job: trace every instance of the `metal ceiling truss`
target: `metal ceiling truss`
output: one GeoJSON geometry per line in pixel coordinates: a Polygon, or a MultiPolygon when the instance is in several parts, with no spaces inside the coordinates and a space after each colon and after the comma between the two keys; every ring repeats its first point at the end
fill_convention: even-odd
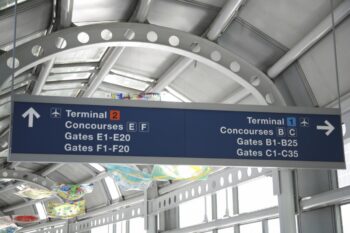
{"type": "MultiPolygon", "coordinates": [[[[0,172],[0,178],[7,179],[12,179],[16,180],[37,186],[38,186],[45,189],[51,190],[51,186],[55,185],[55,182],[49,179],[42,176],[38,175],[28,172],[11,170],[7,169],[1,169],[0,172]]],[[[21,208],[35,204],[35,203],[43,201],[44,200],[31,200],[26,202],[6,207],[0,211],[4,212],[8,212],[21,208]]],[[[61,198],[57,196],[53,196],[53,197],[47,199],[51,199],[56,198],[60,201],[62,202],[61,198]]]]}
{"type": "MultiPolygon", "coordinates": [[[[148,207],[146,212],[144,200],[144,196],[136,197],[131,200],[127,200],[113,204],[109,206],[90,212],[77,218],[79,221],[69,224],[69,232],[86,232],[92,228],[104,225],[132,219],[132,218],[141,217],[152,215],[156,215],[160,212],[177,207],[182,203],[186,202],[199,197],[211,194],[226,188],[236,186],[240,183],[256,178],[260,176],[272,175],[272,170],[259,168],[228,168],[209,176],[207,180],[193,182],[188,185],[178,189],[173,190],[158,197],[148,201],[148,207]],[[103,211],[109,211],[102,214],[100,213],[103,211]]],[[[38,232],[54,233],[57,229],[53,227],[51,232],[44,223],[45,230],[40,231],[41,225],[37,225],[38,232]]],[[[30,231],[25,228],[24,227],[23,232],[30,231]]],[[[29,230],[33,230],[31,226],[29,230]]]]}
{"type": "MultiPolygon", "coordinates": [[[[203,37],[205,37],[212,41],[217,40],[225,30],[227,26],[237,15],[239,8],[244,4],[245,0],[228,0],[222,8],[207,30],[203,37]]],[[[178,78],[181,73],[194,63],[194,60],[186,57],[181,57],[176,60],[159,78],[156,84],[148,88],[148,92],[161,92],[165,88],[171,84],[176,78],[178,78]]]]}
{"type": "Polygon", "coordinates": [[[46,178],[42,176],[27,172],[22,171],[18,171],[7,169],[1,169],[0,172],[0,179],[12,179],[21,181],[36,185],[37,186],[47,189],[51,189],[52,186],[55,185],[55,182],[46,178]]]}
{"type": "Polygon", "coordinates": [[[97,45],[131,47],[143,47],[162,50],[181,55],[205,64],[219,71],[238,83],[246,89],[257,99],[260,104],[283,105],[284,101],[279,91],[270,79],[260,71],[239,57],[216,44],[192,34],[172,29],[151,25],[128,23],[111,23],[107,24],[90,25],[81,27],[71,28],[59,31],[38,39],[33,40],[16,48],[15,66],[12,70],[12,52],[6,53],[0,57],[0,69],[2,72],[1,83],[10,78],[13,72],[18,75],[35,66],[49,60],[63,52],[82,47],[96,46],[97,45]]]}
{"type": "MultiPolygon", "coordinates": [[[[193,184],[170,192],[148,201],[148,207],[147,216],[154,215],[160,212],[176,207],[185,202],[201,196],[213,194],[219,190],[237,186],[238,184],[263,175],[272,175],[272,170],[266,169],[261,169],[234,168],[232,169],[227,169],[210,176],[207,180],[194,182],[193,184]],[[182,193],[182,198],[179,197],[182,193]]],[[[114,208],[107,207],[110,211],[107,213],[90,215],[89,218],[70,223],[61,220],[52,222],[45,223],[21,229],[20,232],[51,233],[61,233],[72,232],[76,233],[87,232],[93,228],[105,225],[112,224],[122,221],[127,221],[133,218],[140,217],[145,217],[146,213],[143,199],[144,195],[135,202],[129,201],[124,201],[117,203],[114,208]]],[[[163,233],[177,233],[206,232],[216,229],[229,227],[275,218],[279,216],[278,207],[271,207],[266,209],[245,213],[238,214],[232,217],[220,219],[216,219],[212,221],[184,228],[167,231],[163,233]]],[[[350,201],[350,188],[346,187],[340,189],[328,191],[311,197],[306,197],[301,199],[299,204],[304,212],[314,209],[338,204],[350,201]]]]}

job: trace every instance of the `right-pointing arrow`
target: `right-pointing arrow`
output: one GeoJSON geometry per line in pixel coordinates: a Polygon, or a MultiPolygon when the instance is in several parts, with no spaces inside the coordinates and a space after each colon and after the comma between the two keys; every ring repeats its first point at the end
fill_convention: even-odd
{"type": "Polygon", "coordinates": [[[326,130],[325,134],[327,135],[325,136],[329,136],[332,133],[335,128],[334,127],[329,121],[325,120],[324,123],[327,125],[317,125],[317,130],[326,130]]]}

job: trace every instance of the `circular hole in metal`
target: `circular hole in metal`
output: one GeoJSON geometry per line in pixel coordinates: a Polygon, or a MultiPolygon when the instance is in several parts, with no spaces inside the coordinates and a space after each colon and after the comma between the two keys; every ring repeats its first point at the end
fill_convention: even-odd
{"type": "Polygon", "coordinates": [[[107,41],[112,39],[113,35],[113,34],[110,30],[106,29],[105,29],[101,31],[101,37],[102,39],[107,41]]]}
{"type": "Polygon", "coordinates": [[[171,198],[169,197],[168,202],[169,206],[171,203],[171,198]]]}
{"type": "Polygon", "coordinates": [[[217,51],[213,51],[210,56],[213,61],[220,61],[221,59],[221,53],[217,51]]]}
{"type": "Polygon", "coordinates": [[[8,173],[7,172],[3,172],[2,175],[3,177],[7,177],[8,175],[8,173]]]}
{"type": "Polygon", "coordinates": [[[224,177],[220,177],[220,185],[223,186],[224,184],[224,177]]]}
{"type": "Polygon", "coordinates": [[[36,45],[34,46],[33,46],[31,51],[33,56],[38,57],[42,55],[43,53],[43,49],[40,45],[36,45]]]}
{"type": "Polygon", "coordinates": [[[243,171],[239,170],[237,176],[239,181],[240,180],[242,179],[242,172],[243,171]]]}
{"type": "Polygon", "coordinates": [[[177,36],[173,35],[169,37],[169,41],[168,39],[170,45],[173,46],[178,46],[180,42],[180,40],[177,36]]]}
{"type": "Polygon", "coordinates": [[[158,36],[156,32],[152,31],[149,31],[147,34],[147,40],[151,42],[156,42],[158,40],[158,36]]]}
{"type": "Polygon", "coordinates": [[[89,36],[86,32],[80,32],[77,37],[77,38],[80,43],[84,43],[84,44],[89,42],[90,37],[89,36]]]}
{"type": "Polygon", "coordinates": [[[231,183],[232,183],[233,179],[232,181],[232,176],[231,172],[228,176],[228,182],[231,183]]]}
{"type": "Polygon", "coordinates": [[[173,202],[176,203],[177,201],[177,196],[176,195],[172,198],[174,199],[173,202]]]}
{"type": "Polygon", "coordinates": [[[240,64],[238,62],[234,61],[232,63],[231,61],[230,68],[233,72],[237,72],[236,73],[240,71],[240,64]]]}
{"type": "Polygon", "coordinates": [[[198,189],[198,194],[201,194],[202,190],[201,186],[199,186],[198,189]]]}
{"type": "Polygon", "coordinates": [[[166,200],[163,201],[163,206],[165,207],[167,203],[166,204],[166,200]]]}
{"type": "Polygon", "coordinates": [[[124,38],[128,39],[126,40],[130,40],[134,39],[135,35],[135,32],[133,30],[129,29],[128,28],[124,34],[124,38]]]}
{"type": "Polygon", "coordinates": [[[19,64],[20,64],[18,59],[16,58],[15,57],[13,62],[13,57],[11,57],[7,59],[7,63],[6,63],[9,68],[14,69],[18,68],[19,64]]]}
{"type": "Polygon", "coordinates": [[[269,93],[265,95],[265,99],[268,104],[272,104],[276,101],[275,100],[272,94],[270,93],[269,93]]]}
{"type": "Polygon", "coordinates": [[[58,37],[55,42],[55,46],[59,49],[63,49],[67,46],[67,42],[64,38],[60,37],[58,37]]]}
{"type": "Polygon", "coordinates": [[[192,43],[190,47],[192,51],[192,52],[196,53],[200,52],[201,49],[199,43],[192,43]]]}
{"type": "Polygon", "coordinates": [[[249,178],[252,174],[252,170],[249,166],[247,169],[247,174],[249,178]]]}
{"type": "Polygon", "coordinates": [[[259,86],[260,84],[260,78],[256,76],[254,76],[250,78],[250,83],[254,86],[259,86]]]}

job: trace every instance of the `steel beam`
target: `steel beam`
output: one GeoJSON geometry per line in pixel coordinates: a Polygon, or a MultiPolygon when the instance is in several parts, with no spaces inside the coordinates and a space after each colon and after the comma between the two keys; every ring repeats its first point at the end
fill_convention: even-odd
{"type": "Polygon", "coordinates": [[[110,212],[115,210],[126,206],[130,206],[144,201],[144,196],[142,195],[136,197],[124,200],[124,201],[113,203],[105,207],[91,211],[88,212],[84,215],[76,217],[78,218],[76,219],[80,220],[93,217],[98,215],[103,214],[107,212],[110,212]]]}
{"type": "Polygon", "coordinates": [[[350,186],[346,186],[348,187],[345,187],[333,190],[318,194],[315,195],[310,197],[305,197],[301,199],[300,204],[303,211],[312,210],[310,209],[320,208],[337,204],[340,204],[344,202],[350,202],[350,186]]]}
{"type": "MultiPolygon", "coordinates": [[[[110,52],[105,59],[102,64],[99,71],[92,78],[92,80],[85,91],[82,96],[85,97],[91,97],[93,94],[98,88],[104,80],[105,78],[110,72],[114,65],[120,57],[124,51],[126,47],[113,47],[110,52]]],[[[135,21],[141,23],[145,22],[146,19],[149,11],[152,0],[139,0],[137,9],[135,12],[135,21]]]]}
{"type": "Polygon", "coordinates": [[[296,227],[295,216],[296,211],[295,210],[294,188],[292,171],[287,169],[282,169],[284,170],[279,171],[279,182],[278,180],[280,193],[278,196],[278,208],[280,223],[280,231],[284,233],[297,233],[296,227]]]}
{"type": "Polygon", "coordinates": [[[206,36],[209,40],[214,41],[217,39],[226,28],[229,24],[236,16],[240,7],[244,4],[245,0],[228,0],[225,4],[222,9],[212,23],[209,28],[206,36]]]}
{"type": "Polygon", "coordinates": [[[146,91],[151,92],[156,92],[156,93],[160,92],[166,87],[172,83],[178,76],[192,64],[193,64],[194,60],[189,58],[183,57],[181,57],[174,62],[158,79],[157,83],[152,87],[151,87],[146,91]]]}
{"type": "Polygon", "coordinates": [[[53,57],[52,59],[51,59],[43,64],[41,70],[33,88],[32,93],[32,95],[40,95],[41,92],[44,86],[52,68],[54,66],[55,60],[53,57]]]}
{"type": "Polygon", "coordinates": [[[248,90],[244,89],[241,89],[237,91],[226,97],[224,98],[226,99],[222,100],[222,103],[227,104],[234,104],[238,103],[250,95],[250,92],[248,90]]]}
{"type": "Polygon", "coordinates": [[[56,163],[58,164],[53,164],[46,167],[39,171],[39,173],[40,175],[45,177],[52,173],[64,165],[63,163],[56,163]]]}
{"type": "MultiPolygon", "coordinates": [[[[68,220],[56,220],[58,221],[49,222],[38,224],[34,224],[34,225],[23,228],[22,228],[15,232],[26,232],[35,231],[39,229],[40,228],[46,228],[46,230],[49,230],[48,228],[53,227],[60,225],[63,225],[68,223],[68,220]]],[[[51,231],[47,231],[49,232],[51,231]]]]}
{"type": "MultiPolygon", "coordinates": [[[[271,78],[275,78],[295,61],[299,58],[314,45],[319,41],[332,30],[332,14],[330,14],[300,41],[272,66],[268,69],[267,73],[271,78]]],[[[343,1],[334,11],[334,20],[336,26],[338,24],[350,14],[350,1],[343,1]]]]}
{"type": "Polygon", "coordinates": [[[73,4],[74,1],[72,0],[58,0],[57,3],[58,10],[57,11],[57,20],[56,25],[57,23],[57,29],[59,29],[71,27],[72,23],[73,4]]]}
{"type": "Polygon", "coordinates": [[[34,205],[39,202],[55,199],[56,197],[57,196],[53,196],[51,197],[39,200],[30,200],[26,202],[10,206],[1,210],[4,212],[9,212],[19,209],[24,208],[28,206],[34,205]]]}
{"type": "MultiPolygon", "coordinates": [[[[42,38],[33,40],[23,45],[17,47],[17,63],[18,67],[15,70],[15,76],[29,69],[50,59],[59,53],[83,46],[95,46],[99,44],[109,45],[120,47],[130,46],[135,47],[140,47],[163,50],[196,60],[216,70],[236,82],[251,93],[256,98],[258,103],[262,104],[266,104],[267,100],[273,99],[269,104],[274,105],[284,105],[284,100],[277,88],[269,78],[260,71],[242,59],[216,44],[204,39],[185,32],[153,25],[125,23],[109,23],[83,26],[78,28],[71,28],[55,32],[42,38]],[[41,46],[45,52],[40,57],[28,56],[31,52],[34,46],[41,46]],[[82,31],[90,35],[88,42],[83,43],[78,40],[76,34],[82,31]],[[108,41],[101,37],[101,32],[105,32],[109,29],[109,33],[113,35],[108,41]],[[148,36],[151,32],[157,34],[157,41],[152,42],[148,36]],[[179,41],[179,44],[171,45],[169,41],[170,37],[174,38],[179,41]],[[255,82],[251,77],[255,77],[259,82],[255,82]],[[61,38],[57,43],[55,44],[56,39],[61,38]]],[[[0,70],[2,70],[2,74],[0,82],[9,78],[14,71],[11,69],[12,53],[8,52],[0,56],[0,70]]]]}
{"type": "MultiPolygon", "coordinates": [[[[242,4],[246,0],[228,0],[219,13],[217,17],[216,17],[206,33],[206,37],[210,40],[216,40],[224,30],[229,22],[234,19],[238,10],[242,4]]],[[[194,60],[189,58],[184,57],[180,57],[177,61],[168,68],[158,79],[157,83],[152,87],[148,88],[147,92],[160,92],[166,87],[172,83],[178,76],[192,64],[194,60]]]]}
{"type": "Polygon", "coordinates": [[[134,14],[131,19],[131,21],[136,22],[146,22],[148,15],[152,2],[152,0],[139,0],[138,4],[137,9],[134,13],[134,14]]]}
{"type": "Polygon", "coordinates": [[[93,94],[104,80],[104,78],[108,75],[110,71],[113,67],[116,62],[122,54],[125,49],[125,47],[116,47],[111,50],[111,52],[108,57],[104,60],[103,64],[100,68],[99,72],[96,73],[92,78],[92,80],[85,92],[84,92],[82,96],[85,97],[91,97],[93,94]]]}

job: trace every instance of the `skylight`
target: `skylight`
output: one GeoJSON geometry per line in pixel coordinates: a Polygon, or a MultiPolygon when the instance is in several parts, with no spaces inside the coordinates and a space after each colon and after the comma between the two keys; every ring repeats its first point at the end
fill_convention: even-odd
{"type": "Polygon", "coordinates": [[[108,189],[110,196],[113,199],[111,200],[115,200],[119,198],[120,198],[121,195],[114,181],[111,177],[108,176],[104,179],[108,189]]]}
{"type": "Polygon", "coordinates": [[[185,103],[193,102],[178,92],[173,89],[169,87],[164,88],[171,94],[182,101],[183,102],[187,102],[185,103]]]}
{"type": "Polygon", "coordinates": [[[99,164],[95,163],[89,163],[89,165],[96,169],[96,170],[100,172],[104,172],[105,170],[105,168],[99,164]]]}
{"type": "Polygon", "coordinates": [[[37,202],[35,205],[36,209],[40,219],[42,220],[47,219],[47,215],[43,204],[41,203],[43,202],[37,202]]]}
{"type": "MultiPolygon", "coordinates": [[[[15,0],[1,0],[0,3],[0,11],[14,6],[15,4],[15,0]]],[[[27,1],[28,0],[17,0],[17,4],[27,1]]]]}

